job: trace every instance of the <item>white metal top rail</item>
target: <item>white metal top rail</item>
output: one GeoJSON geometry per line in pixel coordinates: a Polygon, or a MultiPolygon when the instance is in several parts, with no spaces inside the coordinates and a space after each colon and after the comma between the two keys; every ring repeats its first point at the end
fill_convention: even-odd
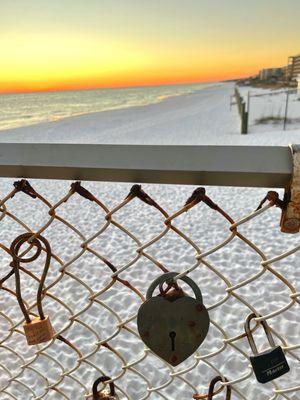
{"type": "Polygon", "coordinates": [[[148,183],[181,184],[253,187],[285,187],[290,181],[292,170],[292,159],[289,147],[265,146],[177,146],[145,145],[114,145],[88,144],[0,143],[0,177],[55,179],[105,181],[148,183]]]}

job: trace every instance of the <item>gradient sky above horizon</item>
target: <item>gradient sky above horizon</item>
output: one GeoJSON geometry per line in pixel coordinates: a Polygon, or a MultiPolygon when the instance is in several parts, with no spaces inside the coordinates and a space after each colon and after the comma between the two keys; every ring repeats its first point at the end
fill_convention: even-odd
{"type": "Polygon", "coordinates": [[[0,0],[0,47],[1,51],[0,74],[0,93],[11,92],[27,92],[41,90],[53,90],[150,85],[213,81],[245,76],[256,73],[260,68],[285,65],[289,55],[300,53],[300,0],[122,0],[53,0],[45,2],[38,0],[0,0]]]}

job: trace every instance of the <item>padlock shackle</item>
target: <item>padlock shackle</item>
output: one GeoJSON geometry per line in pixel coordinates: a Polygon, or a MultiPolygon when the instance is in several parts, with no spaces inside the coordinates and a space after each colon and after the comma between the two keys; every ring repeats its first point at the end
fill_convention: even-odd
{"type": "MultiPolygon", "coordinates": [[[[176,272],[167,272],[157,278],[152,282],[147,291],[146,296],[146,300],[150,299],[153,295],[155,289],[161,284],[172,281],[172,279],[178,275],[180,274],[176,272]]],[[[193,291],[195,295],[196,299],[203,303],[202,295],[200,289],[197,285],[191,278],[187,276],[184,276],[180,278],[180,279],[189,285],[193,291]]]]}
{"type": "MultiPolygon", "coordinates": [[[[256,318],[261,316],[259,315],[258,317],[255,313],[251,313],[247,318],[244,325],[245,331],[249,344],[254,355],[258,355],[258,350],[254,340],[252,332],[250,326],[251,321],[256,318]]],[[[262,320],[258,322],[262,325],[266,335],[269,343],[272,348],[276,347],[273,336],[272,337],[271,331],[266,321],[262,320]]]]}
{"type": "Polygon", "coordinates": [[[22,299],[20,275],[19,271],[20,263],[29,263],[37,259],[40,255],[42,250],[42,242],[45,247],[46,259],[43,271],[39,283],[37,294],[37,306],[39,314],[41,320],[45,320],[42,304],[44,285],[49,268],[52,254],[51,247],[49,243],[43,236],[39,235],[35,237],[29,242],[27,241],[35,235],[31,232],[30,232],[19,235],[11,244],[10,251],[13,261],[10,263],[14,270],[16,286],[16,293],[18,302],[25,319],[27,323],[31,323],[31,319],[28,311],[22,299]],[[26,258],[19,256],[19,251],[24,243],[32,244],[30,245],[36,248],[36,252],[33,256],[26,258]]]}
{"type": "MultiPolygon", "coordinates": [[[[215,395],[217,392],[214,393],[214,388],[217,382],[227,382],[229,381],[225,378],[220,377],[222,376],[217,376],[211,380],[209,387],[208,395],[207,400],[212,400],[215,395]]],[[[231,387],[230,385],[226,385],[226,395],[225,400],[230,400],[231,398],[231,387]]]]}
{"type": "Polygon", "coordinates": [[[111,381],[111,378],[107,376],[103,376],[96,379],[96,380],[93,385],[92,391],[93,395],[93,400],[99,400],[98,391],[98,385],[101,383],[108,382],[106,381],[110,381],[112,382],[109,382],[110,392],[110,396],[115,396],[115,389],[114,382],[111,381]]]}

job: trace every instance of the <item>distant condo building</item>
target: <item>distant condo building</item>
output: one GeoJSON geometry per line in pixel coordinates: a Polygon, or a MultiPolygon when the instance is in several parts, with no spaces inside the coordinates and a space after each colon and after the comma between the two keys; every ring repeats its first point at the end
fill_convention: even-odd
{"type": "Polygon", "coordinates": [[[262,69],[259,73],[259,79],[264,81],[272,79],[277,79],[283,76],[283,68],[265,68],[267,69],[262,69]]]}
{"type": "Polygon", "coordinates": [[[264,84],[271,85],[279,85],[294,87],[298,87],[299,95],[300,97],[300,54],[292,56],[289,56],[287,65],[281,67],[265,68],[260,70],[259,73],[241,81],[248,85],[252,83],[264,84]]]}
{"type": "Polygon", "coordinates": [[[294,56],[290,56],[288,60],[288,64],[286,68],[286,76],[287,80],[290,80],[297,79],[297,78],[300,74],[300,54],[294,56]]]}
{"type": "Polygon", "coordinates": [[[288,63],[286,66],[279,68],[268,68],[262,69],[259,73],[257,78],[261,81],[285,81],[289,82],[299,80],[300,74],[300,54],[292,56],[288,57],[288,63]]]}

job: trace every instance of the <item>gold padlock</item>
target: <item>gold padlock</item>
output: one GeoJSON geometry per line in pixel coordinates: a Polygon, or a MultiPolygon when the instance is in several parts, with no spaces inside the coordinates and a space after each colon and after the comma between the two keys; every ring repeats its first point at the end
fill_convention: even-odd
{"type": "Polygon", "coordinates": [[[45,316],[45,319],[41,319],[37,317],[30,322],[26,322],[23,324],[24,330],[28,345],[35,345],[41,343],[46,342],[52,339],[55,333],[55,332],[51,324],[51,322],[48,316],[45,316]]]}
{"type": "Polygon", "coordinates": [[[25,319],[23,326],[28,345],[34,345],[51,340],[55,334],[55,332],[51,324],[49,317],[44,314],[42,303],[42,299],[44,294],[44,286],[51,259],[51,248],[49,243],[45,238],[40,235],[32,239],[33,234],[29,232],[18,236],[11,244],[10,249],[13,260],[10,265],[13,267],[14,271],[16,287],[16,294],[19,305],[25,319]],[[19,272],[20,263],[29,263],[37,259],[41,253],[42,249],[42,243],[45,245],[46,259],[42,275],[39,281],[39,285],[37,293],[37,305],[39,317],[32,319],[22,297],[21,287],[20,270],[19,272]],[[36,253],[32,256],[27,258],[21,257],[18,254],[23,244],[28,243],[29,239],[32,247],[36,248],[36,253]]]}

